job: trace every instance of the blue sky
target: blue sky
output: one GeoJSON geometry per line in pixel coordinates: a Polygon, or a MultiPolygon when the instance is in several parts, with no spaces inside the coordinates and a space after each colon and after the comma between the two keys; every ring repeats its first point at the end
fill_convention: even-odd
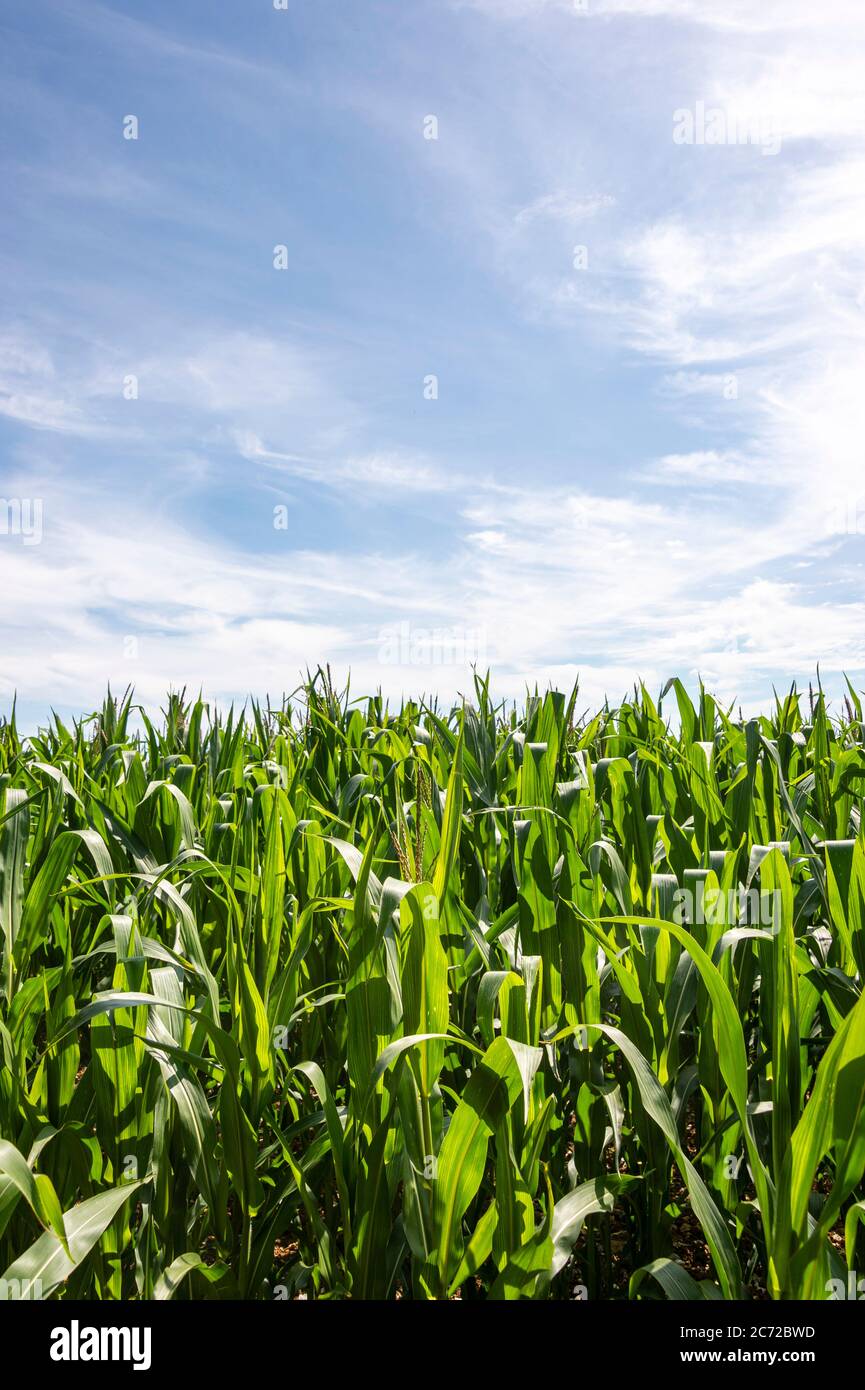
{"type": "Polygon", "coordinates": [[[17,691],[25,719],[92,707],[109,681],[151,703],[184,683],[217,699],[291,689],[304,667],[328,660],[358,691],[465,690],[472,659],[492,666],[500,693],[519,697],[527,682],[569,684],[579,671],[586,701],[678,674],[758,708],[776,686],[821,670],[829,688],[863,681],[865,183],[864,14],[858,0],[728,0],[723,6],[679,0],[364,0],[161,3],[7,0],[2,15],[0,408],[0,707],[17,691]],[[126,117],[137,117],[138,139],[124,139],[126,117]]]}

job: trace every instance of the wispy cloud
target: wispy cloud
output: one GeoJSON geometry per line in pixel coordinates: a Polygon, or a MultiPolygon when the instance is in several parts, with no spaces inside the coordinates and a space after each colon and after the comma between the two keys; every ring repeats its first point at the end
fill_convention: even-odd
{"type": "Polygon", "coordinates": [[[355,487],[384,487],[409,492],[447,492],[466,486],[466,480],[442,465],[436,466],[421,459],[392,452],[313,460],[267,448],[256,434],[238,433],[235,438],[238,449],[243,457],[288,475],[313,481],[330,488],[355,487]]]}

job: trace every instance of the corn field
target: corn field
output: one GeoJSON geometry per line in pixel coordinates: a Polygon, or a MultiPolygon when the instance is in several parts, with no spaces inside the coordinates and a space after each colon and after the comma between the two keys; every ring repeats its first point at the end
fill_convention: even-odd
{"type": "Polygon", "coordinates": [[[701,688],[695,703],[676,679],[655,699],[641,686],[619,706],[584,712],[577,692],[534,694],[519,708],[497,703],[483,678],[456,708],[352,698],[321,671],[281,706],[221,712],[179,694],[153,719],[127,694],[69,728],[59,719],[25,740],[11,715],[0,727],[0,1295],[64,1300],[489,1299],[583,1300],[835,1299],[865,1258],[865,839],[865,723],[855,690],[835,712],[820,691],[776,697],[770,714],[745,720],[701,688]]]}

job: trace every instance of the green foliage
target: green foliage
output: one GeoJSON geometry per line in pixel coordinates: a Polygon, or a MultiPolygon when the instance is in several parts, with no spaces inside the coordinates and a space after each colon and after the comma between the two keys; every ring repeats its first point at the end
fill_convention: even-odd
{"type": "Polygon", "coordinates": [[[69,729],[59,720],[25,740],[11,717],[0,729],[0,1295],[114,1299],[435,1298],[830,1298],[865,1257],[865,841],[862,830],[865,742],[858,701],[834,718],[821,692],[806,711],[794,690],[763,718],[735,718],[702,689],[695,704],[679,681],[579,719],[577,695],[530,694],[522,711],[495,704],[483,678],[460,708],[352,699],[320,671],[291,702],[224,714],[174,694],[159,722],[124,696],[69,729]]]}

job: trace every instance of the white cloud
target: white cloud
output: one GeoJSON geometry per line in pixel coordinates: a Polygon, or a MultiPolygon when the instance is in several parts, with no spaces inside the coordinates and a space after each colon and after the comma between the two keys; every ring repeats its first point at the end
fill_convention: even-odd
{"type": "MultiPolygon", "coordinates": [[[[732,30],[750,34],[761,34],[784,30],[813,31],[821,25],[836,24],[853,27],[861,17],[861,9],[856,0],[829,0],[818,9],[811,0],[727,0],[722,4],[707,4],[700,0],[587,0],[593,14],[644,17],[663,17],[691,22],[711,28],[732,30]]],[[[573,0],[562,0],[563,5],[570,5],[573,0]]]]}
{"type": "Polygon", "coordinates": [[[611,207],[615,201],[610,194],[595,194],[581,195],[562,190],[558,190],[541,196],[521,209],[515,214],[514,221],[516,225],[522,227],[543,219],[563,222],[569,224],[577,224],[592,217],[600,210],[611,207]]]}
{"type": "Polygon", "coordinates": [[[37,429],[79,435],[99,433],[100,423],[91,419],[69,394],[64,383],[58,376],[52,356],[44,345],[36,341],[27,333],[10,329],[0,336],[0,413],[11,420],[37,429]]]}
{"type": "Polygon", "coordinates": [[[709,449],[695,451],[685,454],[666,454],[645,470],[645,476],[660,482],[687,482],[693,485],[713,485],[717,483],[731,484],[744,482],[771,481],[772,473],[765,463],[759,464],[737,452],[730,450],[722,451],[709,449]]]}
{"type": "Polygon", "coordinates": [[[168,437],[173,449],[199,443],[203,435],[224,429],[246,438],[253,426],[293,437],[303,448],[334,447],[358,424],[362,414],[341,390],[337,362],[325,353],[313,351],[294,340],[241,330],[216,331],[204,324],[191,325],[168,344],[156,341],[162,324],[147,323],[127,338],[110,341],[77,330],[60,339],[38,324],[9,328],[0,339],[0,413],[22,424],[71,436],[113,439],[130,444],[168,437]],[[134,398],[124,395],[131,379],[134,398]]]}
{"type": "Polygon", "coordinates": [[[238,431],[234,437],[239,451],[243,457],[287,475],[310,480],[330,488],[358,487],[363,488],[382,488],[411,493],[449,491],[465,485],[465,479],[454,471],[413,456],[404,455],[393,451],[315,460],[268,448],[255,433],[238,431]]]}
{"type": "Polygon", "coordinates": [[[854,26],[861,17],[861,7],[857,0],[829,0],[818,10],[810,0],[724,0],[723,4],[713,4],[700,0],[452,0],[454,7],[475,9],[495,18],[506,20],[524,17],[542,18],[554,12],[571,13],[582,22],[600,17],[667,19],[709,28],[753,35],[782,31],[812,31],[821,23],[854,26]]]}

